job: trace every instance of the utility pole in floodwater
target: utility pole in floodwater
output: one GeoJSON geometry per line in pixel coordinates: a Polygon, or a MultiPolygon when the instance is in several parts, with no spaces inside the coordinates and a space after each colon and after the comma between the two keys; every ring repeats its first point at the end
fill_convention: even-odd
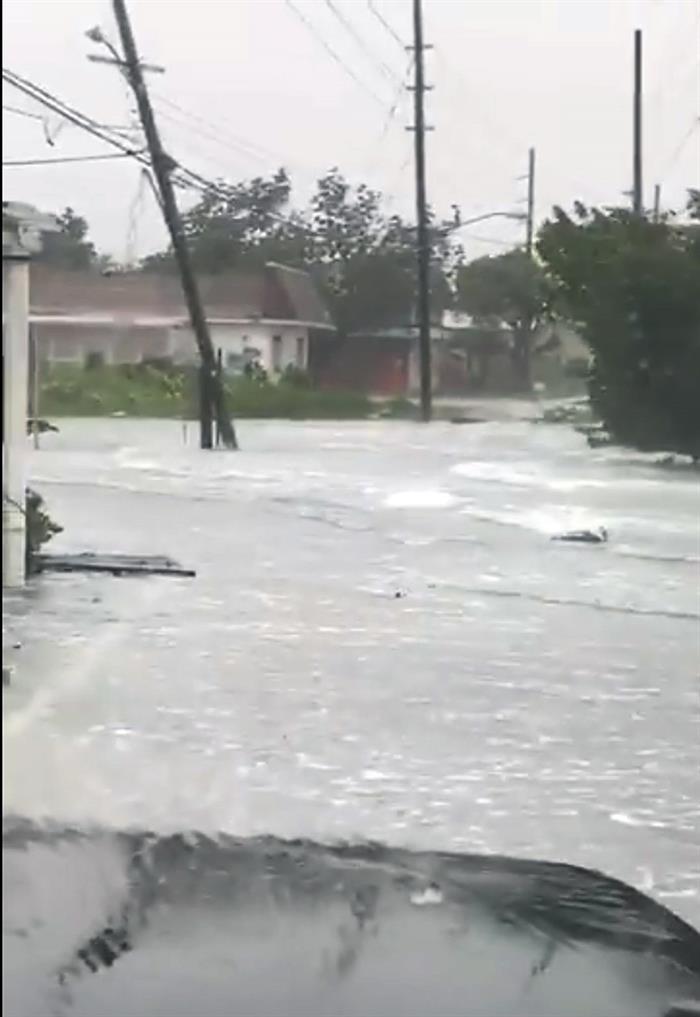
{"type": "Polygon", "coordinates": [[[231,449],[238,448],[234,427],[226,408],[226,402],[222,379],[217,369],[217,361],[190,256],[175,195],[171,174],[177,165],[163,148],[143,75],[143,66],[140,61],[126,5],[125,0],[112,0],[114,13],[119,31],[124,57],[123,61],[116,61],[125,71],[135,97],[160,197],[161,208],[169,233],[193,330],[201,359],[200,432],[200,446],[210,450],[213,446],[212,417],[216,418],[218,434],[225,446],[231,449]]]}
{"type": "Polygon", "coordinates": [[[417,311],[419,339],[421,418],[428,423],[432,417],[432,364],[430,302],[430,248],[426,191],[425,148],[425,134],[424,95],[428,88],[424,80],[424,50],[430,48],[423,43],[422,0],[413,0],[413,14],[414,36],[413,46],[408,48],[414,50],[414,125],[409,129],[414,131],[417,229],[417,311]]]}

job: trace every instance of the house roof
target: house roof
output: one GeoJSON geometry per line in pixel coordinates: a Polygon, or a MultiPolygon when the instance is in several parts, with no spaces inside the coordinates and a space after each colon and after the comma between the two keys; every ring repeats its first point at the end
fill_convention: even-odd
{"type": "MultiPolygon", "coordinates": [[[[136,322],[142,318],[186,321],[188,315],[179,279],[171,275],[141,272],[102,274],[92,271],[64,271],[35,261],[31,267],[31,314],[45,316],[111,319],[136,322]]],[[[313,327],[333,329],[332,320],[309,274],[270,263],[260,272],[231,272],[219,275],[199,276],[198,281],[207,318],[211,320],[267,320],[301,322],[313,327]]]]}

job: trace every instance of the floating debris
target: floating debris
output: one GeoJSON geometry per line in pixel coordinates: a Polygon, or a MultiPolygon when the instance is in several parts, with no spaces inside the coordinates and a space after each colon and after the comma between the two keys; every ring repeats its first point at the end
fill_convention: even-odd
{"type": "Polygon", "coordinates": [[[115,576],[144,574],[195,577],[196,571],[185,568],[175,561],[165,556],[140,556],[113,554],[86,553],[62,555],[36,555],[34,562],[34,571],[38,573],[51,571],[64,573],[71,572],[108,573],[115,576]]]}

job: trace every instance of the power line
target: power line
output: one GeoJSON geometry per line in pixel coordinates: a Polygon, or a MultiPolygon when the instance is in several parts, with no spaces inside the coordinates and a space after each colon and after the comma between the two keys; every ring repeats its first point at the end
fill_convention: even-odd
{"type": "Polygon", "coordinates": [[[375,3],[371,0],[367,0],[367,5],[372,13],[392,38],[400,47],[403,50],[407,49],[403,41],[393,28],[376,7],[375,3]]]}
{"type": "Polygon", "coordinates": [[[388,79],[394,82],[398,80],[398,76],[392,70],[381,58],[374,56],[369,50],[364,39],[347,17],[341,12],[333,0],[325,0],[326,5],[340,23],[350,35],[366,56],[374,62],[388,79]]]}
{"type": "Polygon", "coordinates": [[[662,182],[674,167],[684,150],[687,144],[697,129],[700,124],[700,119],[696,114],[689,128],[681,139],[670,159],[661,177],[662,182]]]}
{"type": "Polygon", "coordinates": [[[491,237],[479,234],[470,234],[462,240],[465,245],[472,241],[486,244],[490,244],[510,248],[515,248],[519,245],[511,241],[507,241],[501,238],[491,237]]]}
{"type": "MultiPolygon", "coordinates": [[[[229,131],[225,131],[199,115],[187,109],[170,99],[157,93],[153,93],[153,98],[177,112],[183,117],[207,129],[206,131],[199,127],[198,133],[224,146],[243,154],[249,154],[251,158],[261,161],[268,157],[278,159],[279,155],[254,143],[238,137],[229,131]]],[[[196,132],[194,127],[189,128],[196,132]]]]}
{"type": "MultiPolygon", "coordinates": [[[[51,93],[8,69],[3,67],[3,79],[17,89],[69,122],[75,125],[134,159],[147,169],[151,169],[151,161],[143,151],[127,145],[122,137],[116,137],[111,129],[99,124],[91,118],[70,106],[51,93]]],[[[172,176],[174,184],[181,187],[190,187],[195,186],[184,177],[187,172],[180,164],[172,159],[173,172],[172,176]]]]}
{"type": "MultiPolygon", "coordinates": [[[[48,91],[3,67],[3,79],[33,99],[72,123],[117,149],[125,156],[130,156],[147,169],[151,170],[151,162],[143,151],[128,147],[121,138],[115,137],[89,117],[65,103],[48,91]]],[[[182,188],[195,189],[203,193],[212,193],[223,198],[230,197],[230,193],[222,186],[185,167],[173,159],[173,183],[182,188]]],[[[270,213],[272,218],[282,220],[285,218],[274,213],[270,213]]]]}
{"type": "Polygon", "coordinates": [[[286,4],[289,8],[326,51],[329,55],[345,72],[350,77],[379,104],[383,106],[384,102],[345,62],[330,46],[309,20],[301,11],[292,0],[285,0],[286,4]]]}
{"type": "Polygon", "coordinates": [[[143,164],[149,166],[150,164],[147,158],[124,143],[123,139],[116,138],[95,121],[81,113],[39,86],[4,67],[2,73],[4,80],[17,89],[54,112],[63,118],[103,141],[119,149],[124,153],[131,156],[143,164]]]}
{"type": "Polygon", "coordinates": [[[391,123],[398,111],[400,106],[402,97],[409,84],[408,80],[413,69],[414,56],[412,54],[404,78],[399,83],[399,87],[392,104],[388,112],[382,131],[379,138],[379,143],[383,140],[390,127],[391,123]]]}
{"type": "Polygon", "coordinates": [[[29,119],[33,119],[38,121],[43,122],[43,118],[39,115],[8,105],[3,104],[2,108],[3,110],[29,119]]]}
{"type": "Polygon", "coordinates": [[[113,160],[132,157],[131,156],[136,153],[126,152],[121,153],[65,157],[59,157],[43,159],[15,160],[3,161],[2,165],[6,167],[24,167],[38,165],[47,165],[73,163],[82,163],[99,161],[113,160]]]}

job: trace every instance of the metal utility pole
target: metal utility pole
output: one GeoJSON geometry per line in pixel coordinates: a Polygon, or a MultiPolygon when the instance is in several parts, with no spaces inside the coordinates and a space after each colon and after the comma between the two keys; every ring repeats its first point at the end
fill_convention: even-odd
{"type": "Polygon", "coordinates": [[[654,223],[658,223],[660,219],[661,185],[657,183],[654,187],[654,196],[653,219],[654,223]]]}
{"type": "Polygon", "coordinates": [[[633,184],[632,193],[634,214],[641,216],[643,212],[642,152],[642,30],[636,29],[634,36],[634,93],[633,116],[633,184]]]}
{"type": "Polygon", "coordinates": [[[535,196],[535,149],[530,147],[529,152],[528,175],[527,212],[526,254],[531,258],[533,254],[534,224],[535,196]]]}
{"type": "Polygon", "coordinates": [[[124,57],[124,64],[136,101],[161,199],[164,218],[169,231],[193,330],[201,359],[202,379],[200,405],[200,446],[209,449],[213,447],[212,413],[215,414],[221,439],[227,448],[238,448],[232,421],[226,410],[224,389],[217,371],[217,362],[188,249],[170,174],[176,165],[163,149],[143,75],[143,66],[140,61],[126,6],[125,0],[113,0],[113,8],[121,40],[124,57]]]}
{"type": "Polygon", "coordinates": [[[422,0],[413,0],[414,48],[414,114],[416,201],[417,223],[417,306],[419,335],[421,416],[424,423],[432,419],[432,365],[430,303],[430,250],[426,193],[424,96],[426,89],[424,78],[424,51],[422,13],[422,0]]]}

